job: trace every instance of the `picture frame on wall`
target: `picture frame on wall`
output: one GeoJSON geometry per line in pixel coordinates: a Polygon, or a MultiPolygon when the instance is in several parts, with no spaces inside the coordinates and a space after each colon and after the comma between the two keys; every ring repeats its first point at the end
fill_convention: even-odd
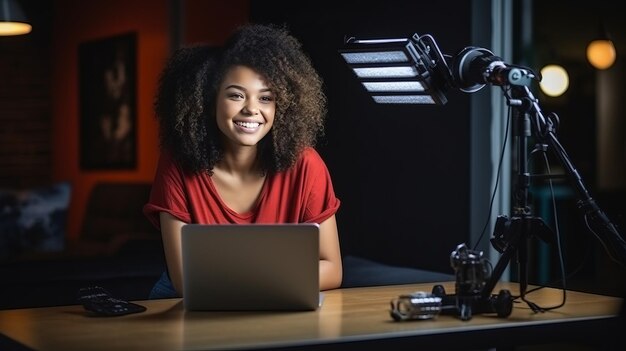
{"type": "Polygon", "coordinates": [[[80,154],[79,161],[81,170],[114,170],[135,169],[137,161],[137,140],[136,75],[137,67],[136,58],[137,36],[135,31],[107,38],[81,43],[78,48],[79,62],[79,72],[80,154]]]}

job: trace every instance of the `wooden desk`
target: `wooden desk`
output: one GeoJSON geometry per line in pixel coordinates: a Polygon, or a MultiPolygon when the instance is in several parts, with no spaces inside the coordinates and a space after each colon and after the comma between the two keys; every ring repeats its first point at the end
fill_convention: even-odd
{"type": "MultiPolygon", "coordinates": [[[[147,307],[147,312],[119,317],[87,317],[81,305],[0,311],[0,333],[30,349],[41,350],[153,350],[277,349],[281,348],[308,349],[363,349],[364,345],[379,347],[392,346],[387,350],[413,349],[417,346],[444,349],[455,347],[462,349],[566,340],[601,340],[611,335],[622,302],[620,298],[568,291],[566,306],[544,313],[533,313],[525,303],[515,303],[512,314],[506,319],[484,314],[474,315],[470,321],[462,321],[453,315],[441,315],[432,320],[394,322],[389,315],[390,300],[402,294],[418,291],[431,291],[434,283],[342,289],[326,291],[323,306],[316,312],[185,312],[180,299],[138,301],[147,307]]],[[[545,288],[526,296],[530,300],[544,307],[560,304],[562,296],[561,290],[545,288]]],[[[501,283],[494,291],[504,288],[517,295],[518,287],[517,283],[501,283]]],[[[454,292],[454,283],[444,283],[447,293],[454,292]]]]}

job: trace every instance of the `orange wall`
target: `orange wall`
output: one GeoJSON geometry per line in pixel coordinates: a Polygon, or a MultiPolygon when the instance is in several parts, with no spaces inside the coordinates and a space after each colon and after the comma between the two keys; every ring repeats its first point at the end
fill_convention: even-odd
{"type": "MultiPolygon", "coordinates": [[[[68,239],[76,239],[79,234],[86,205],[91,188],[98,182],[152,181],[158,157],[158,130],[153,114],[153,100],[160,72],[169,54],[169,0],[123,0],[89,1],[56,0],[54,7],[53,39],[52,54],[52,102],[53,180],[69,180],[73,186],[68,218],[68,239]],[[137,167],[133,170],[82,171],[79,167],[79,136],[78,47],[80,43],[114,36],[131,31],[137,32],[137,167]]],[[[191,14],[190,18],[184,21],[185,41],[202,42],[220,44],[233,27],[248,20],[248,1],[229,1],[227,5],[197,0],[186,0],[184,13],[191,14]]]]}
{"type": "Polygon", "coordinates": [[[220,45],[225,41],[232,30],[237,26],[247,21],[249,17],[249,0],[208,1],[206,0],[185,0],[183,4],[184,20],[182,38],[183,42],[188,44],[197,43],[203,43],[211,45],[220,45]]]}

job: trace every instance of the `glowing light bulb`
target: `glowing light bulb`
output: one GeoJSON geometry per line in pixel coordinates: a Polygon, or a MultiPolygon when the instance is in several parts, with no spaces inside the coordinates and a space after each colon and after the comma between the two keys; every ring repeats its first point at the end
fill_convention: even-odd
{"type": "Polygon", "coordinates": [[[569,77],[566,70],[560,65],[550,64],[541,69],[542,80],[539,84],[542,91],[547,95],[553,97],[557,97],[561,95],[568,89],[569,81],[569,77]]]}
{"type": "Polygon", "coordinates": [[[7,36],[27,34],[31,32],[32,28],[30,24],[18,22],[0,22],[0,36],[7,36]]]}
{"type": "Polygon", "coordinates": [[[588,61],[596,68],[602,70],[607,69],[612,66],[615,61],[616,57],[616,51],[614,46],[611,40],[605,39],[599,39],[591,42],[587,47],[586,53],[588,61]]]}

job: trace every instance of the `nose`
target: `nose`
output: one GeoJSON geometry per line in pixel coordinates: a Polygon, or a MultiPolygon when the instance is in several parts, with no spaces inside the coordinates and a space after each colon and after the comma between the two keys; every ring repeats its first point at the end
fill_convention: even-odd
{"type": "Polygon", "coordinates": [[[247,102],[247,103],[244,107],[243,111],[245,114],[254,115],[258,115],[259,113],[259,109],[255,102],[251,100],[247,102]]]}

